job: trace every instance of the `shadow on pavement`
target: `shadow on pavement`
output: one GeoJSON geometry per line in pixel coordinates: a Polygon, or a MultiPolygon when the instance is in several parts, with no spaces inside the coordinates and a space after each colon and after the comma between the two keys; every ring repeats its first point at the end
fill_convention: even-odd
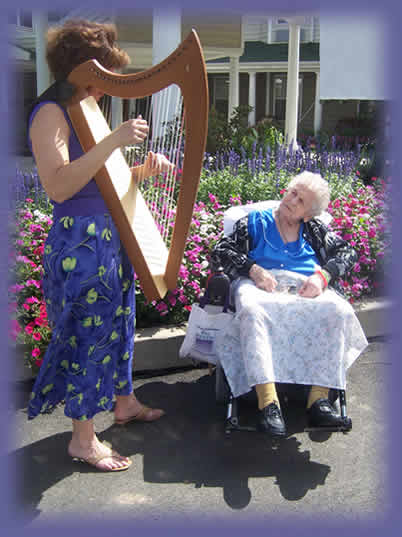
{"type": "MultiPolygon", "coordinates": [[[[177,382],[149,381],[136,388],[136,394],[143,403],[166,409],[166,414],[161,420],[151,423],[132,423],[123,427],[112,425],[99,434],[100,439],[112,443],[114,448],[128,456],[143,454],[143,482],[164,484],[171,483],[182,483],[193,484],[197,487],[221,487],[225,502],[233,509],[243,509],[250,503],[251,495],[248,480],[255,477],[272,477],[284,498],[290,501],[300,500],[310,490],[323,485],[330,471],[330,467],[311,460],[309,451],[300,449],[301,443],[291,435],[304,429],[304,409],[292,408],[283,408],[288,427],[288,437],[275,442],[265,435],[254,432],[236,432],[228,437],[224,432],[224,407],[216,404],[213,378],[206,374],[191,382],[177,382]]],[[[77,470],[77,463],[73,463],[66,454],[66,447],[71,436],[71,432],[61,432],[14,451],[11,455],[20,472],[18,480],[18,493],[24,515],[31,519],[36,517],[40,500],[47,490],[77,470]]],[[[85,465],[80,465],[79,472],[99,474],[100,473],[85,465]]],[[[118,479],[130,479],[130,470],[119,474],[118,479]]],[[[73,486],[80,487],[80,480],[68,481],[73,486]]],[[[66,500],[75,492],[71,489],[65,493],[66,500]]]]}

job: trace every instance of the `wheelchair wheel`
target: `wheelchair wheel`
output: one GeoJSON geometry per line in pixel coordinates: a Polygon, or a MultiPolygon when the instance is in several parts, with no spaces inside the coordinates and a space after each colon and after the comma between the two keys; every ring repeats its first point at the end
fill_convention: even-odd
{"type": "Polygon", "coordinates": [[[229,401],[230,393],[230,389],[224,372],[222,367],[218,365],[215,370],[215,383],[216,401],[220,404],[227,404],[229,401]]]}

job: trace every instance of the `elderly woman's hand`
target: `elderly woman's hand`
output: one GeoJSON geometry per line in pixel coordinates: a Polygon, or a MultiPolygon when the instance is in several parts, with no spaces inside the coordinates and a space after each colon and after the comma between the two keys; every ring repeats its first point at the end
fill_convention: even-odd
{"type": "Polygon", "coordinates": [[[254,264],[251,268],[249,272],[249,276],[253,281],[258,288],[266,291],[271,293],[275,289],[277,285],[277,281],[273,275],[269,271],[258,265],[254,264]]]}
{"type": "Polygon", "coordinates": [[[318,296],[323,292],[325,287],[322,278],[317,274],[313,274],[305,280],[303,284],[299,290],[299,295],[303,297],[310,298],[314,298],[318,296]]]}

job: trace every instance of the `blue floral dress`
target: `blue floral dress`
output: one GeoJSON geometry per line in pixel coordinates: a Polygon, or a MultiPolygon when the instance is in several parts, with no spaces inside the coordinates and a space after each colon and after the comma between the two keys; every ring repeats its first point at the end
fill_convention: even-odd
{"type": "Polygon", "coordinates": [[[121,243],[118,232],[109,213],[104,211],[101,198],[98,203],[92,203],[100,194],[93,180],[85,192],[92,191],[87,204],[71,198],[63,209],[55,205],[54,222],[45,243],[43,289],[52,336],[34,385],[28,409],[28,418],[32,419],[40,413],[50,412],[58,404],[64,400],[66,416],[79,420],[91,419],[98,412],[111,409],[114,395],[129,395],[132,391],[132,364],[135,324],[135,292],[133,268],[121,243]],[[101,208],[90,216],[81,208],[92,205],[101,208]]]}

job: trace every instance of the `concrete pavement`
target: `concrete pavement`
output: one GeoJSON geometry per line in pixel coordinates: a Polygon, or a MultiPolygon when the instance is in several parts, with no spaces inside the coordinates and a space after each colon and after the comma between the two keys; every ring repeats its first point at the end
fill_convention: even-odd
{"type": "MultiPolygon", "coordinates": [[[[8,410],[8,420],[16,425],[15,445],[11,449],[11,466],[17,468],[17,505],[15,515],[16,525],[33,536],[41,532],[41,524],[53,524],[63,530],[78,516],[96,525],[96,531],[88,536],[118,535],[118,527],[129,525],[136,536],[136,528],[145,527],[165,535],[168,528],[179,526],[194,535],[197,528],[210,523],[219,535],[228,527],[245,532],[252,527],[297,524],[300,536],[304,525],[319,521],[324,525],[326,535],[331,535],[330,526],[358,524],[371,530],[384,523],[392,507],[389,493],[389,475],[387,401],[384,395],[390,392],[391,343],[387,336],[386,305],[377,300],[360,306],[358,314],[369,339],[369,346],[349,370],[347,391],[348,413],[353,421],[353,430],[347,434],[309,434],[304,431],[305,411],[296,404],[283,405],[288,431],[287,437],[277,443],[261,433],[236,432],[228,437],[224,433],[225,407],[216,404],[214,378],[206,368],[176,369],[186,364],[176,356],[183,334],[174,329],[154,330],[152,343],[140,332],[137,337],[135,393],[144,403],[165,408],[166,416],[154,423],[133,423],[124,427],[114,426],[112,413],[101,413],[94,420],[100,439],[110,442],[119,451],[133,458],[134,464],[127,472],[102,474],[87,466],[72,463],[65,452],[71,433],[71,425],[60,405],[52,415],[41,415],[29,423],[25,416],[31,385],[29,381],[16,383],[15,397],[8,410]],[[105,532],[109,521],[113,521],[113,531],[105,532]]],[[[246,419],[253,415],[254,408],[244,403],[242,416],[246,419]]]]}

